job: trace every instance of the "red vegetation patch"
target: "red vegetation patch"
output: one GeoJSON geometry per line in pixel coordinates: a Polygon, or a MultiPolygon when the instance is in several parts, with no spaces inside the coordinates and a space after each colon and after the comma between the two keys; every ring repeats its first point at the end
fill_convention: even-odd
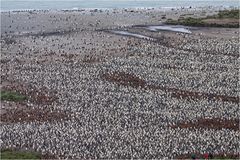
{"type": "Polygon", "coordinates": [[[176,91],[172,93],[172,96],[176,98],[193,99],[203,99],[205,98],[211,100],[217,100],[230,102],[239,104],[237,103],[239,103],[239,97],[227,96],[223,95],[211,94],[207,93],[193,92],[189,91],[177,90],[175,89],[176,91]]]}
{"type": "Polygon", "coordinates": [[[100,62],[100,59],[96,58],[87,58],[83,59],[83,62],[86,63],[96,63],[100,62]]]}
{"type": "MultiPolygon", "coordinates": [[[[239,154],[228,153],[224,154],[225,153],[215,154],[201,154],[198,153],[194,154],[195,159],[239,159],[239,154]]],[[[182,155],[177,156],[173,159],[193,159],[193,154],[184,154],[182,155]]]]}
{"type": "Polygon", "coordinates": [[[171,88],[158,86],[150,85],[149,88],[154,89],[158,89],[170,92],[172,93],[171,96],[175,98],[181,99],[198,100],[202,99],[215,100],[230,102],[239,104],[239,97],[228,96],[222,95],[212,94],[199,92],[195,92],[184,90],[177,89],[175,88],[171,88]]]}
{"type": "Polygon", "coordinates": [[[110,82],[114,82],[119,84],[121,85],[135,87],[141,87],[146,89],[157,90],[162,90],[167,92],[171,92],[173,97],[180,99],[189,99],[194,100],[205,99],[214,100],[225,101],[239,104],[239,97],[235,97],[222,95],[213,94],[197,92],[188,91],[182,90],[175,88],[165,87],[154,85],[148,85],[146,81],[134,75],[122,72],[114,72],[112,73],[107,73],[102,76],[104,79],[110,82]]]}
{"type": "Polygon", "coordinates": [[[43,154],[42,156],[41,154],[41,159],[45,159],[45,160],[49,159],[48,160],[50,159],[55,160],[53,159],[58,159],[55,155],[47,154],[43,154]]]}
{"type": "Polygon", "coordinates": [[[82,62],[87,63],[91,63],[89,64],[94,63],[98,63],[102,61],[102,60],[101,56],[97,55],[85,55],[83,58],[82,62]]]}
{"type": "Polygon", "coordinates": [[[138,77],[131,74],[126,73],[122,72],[115,72],[110,74],[111,73],[105,74],[104,73],[103,78],[110,82],[114,82],[119,84],[121,85],[134,87],[138,88],[136,87],[144,87],[146,86],[146,82],[138,77]]]}
{"type": "Polygon", "coordinates": [[[66,54],[60,54],[60,56],[64,57],[66,59],[71,60],[79,56],[80,55],[74,54],[70,54],[64,53],[66,54]]]}
{"type": "Polygon", "coordinates": [[[179,123],[176,125],[172,126],[172,128],[196,128],[213,129],[218,129],[216,130],[224,129],[228,129],[238,131],[239,129],[239,119],[227,120],[229,119],[212,118],[214,119],[198,119],[197,121],[189,122],[183,122],[179,123]]]}
{"type": "Polygon", "coordinates": [[[66,120],[67,118],[67,114],[63,112],[57,111],[52,111],[52,112],[48,110],[36,109],[17,109],[15,110],[9,110],[5,113],[1,115],[1,122],[9,123],[26,122],[32,122],[37,121],[42,122],[47,121],[51,121],[66,120]]]}

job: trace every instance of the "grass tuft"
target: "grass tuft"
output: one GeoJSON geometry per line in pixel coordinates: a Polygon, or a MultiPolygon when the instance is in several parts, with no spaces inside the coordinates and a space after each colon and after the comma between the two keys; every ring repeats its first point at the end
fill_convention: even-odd
{"type": "Polygon", "coordinates": [[[41,159],[41,155],[40,154],[35,152],[21,151],[15,151],[8,149],[4,149],[6,150],[1,150],[1,159],[41,159]]]}
{"type": "Polygon", "coordinates": [[[13,101],[17,102],[26,100],[28,98],[25,96],[20,94],[20,93],[8,91],[1,91],[1,92],[0,96],[1,100],[9,101],[13,101]]]}

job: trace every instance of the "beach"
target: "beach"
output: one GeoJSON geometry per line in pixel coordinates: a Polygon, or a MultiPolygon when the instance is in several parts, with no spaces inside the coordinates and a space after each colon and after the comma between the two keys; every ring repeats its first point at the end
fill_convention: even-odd
{"type": "Polygon", "coordinates": [[[157,8],[113,9],[50,10],[11,11],[1,12],[1,90],[17,92],[25,96],[22,101],[13,101],[1,100],[1,149],[21,149],[39,152],[52,158],[59,159],[67,158],[74,159],[157,159],[191,158],[191,154],[202,155],[210,153],[215,156],[227,156],[233,158],[239,157],[239,54],[239,28],[207,27],[172,25],[165,24],[169,19],[176,20],[180,18],[202,18],[218,14],[220,7],[197,7],[161,9],[157,8]]]}

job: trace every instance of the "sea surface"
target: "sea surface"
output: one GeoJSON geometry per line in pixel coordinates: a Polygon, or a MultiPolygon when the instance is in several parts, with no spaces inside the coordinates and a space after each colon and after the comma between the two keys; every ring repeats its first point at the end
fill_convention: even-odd
{"type": "Polygon", "coordinates": [[[42,10],[68,10],[81,9],[100,8],[104,9],[125,8],[165,8],[188,7],[203,7],[207,6],[218,7],[239,7],[239,1],[237,0],[1,0],[1,11],[25,10],[31,9],[42,10]]]}

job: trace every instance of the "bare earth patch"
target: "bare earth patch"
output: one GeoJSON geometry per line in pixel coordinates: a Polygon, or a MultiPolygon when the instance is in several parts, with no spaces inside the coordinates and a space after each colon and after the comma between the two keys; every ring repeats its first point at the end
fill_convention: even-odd
{"type": "Polygon", "coordinates": [[[86,56],[83,58],[83,62],[86,63],[91,63],[89,64],[95,63],[99,63],[101,61],[99,57],[90,56],[86,56]]]}
{"type": "Polygon", "coordinates": [[[1,83],[1,90],[15,92],[17,92],[27,97],[26,100],[19,102],[6,101],[2,101],[0,111],[1,119],[0,121],[3,123],[7,123],[28,122],[32,122],[37,121],[41,122],[48,121],[53,121],[66,120],[67,118],[67,114],[61,111],[52,111],[49,109],[47,109],[33,108],[32,105],[50,105],[55,101],[57,100],[56,93],[50,91],[46,88],[42,88],[38,89],[33,87],[32,85],[22,84],[15,82],[6,81],[1,83]],[[31,102],[31,106],[28,106],[27,100],[31,102]]]}
{"type": "Polygon", "coordinates": [[[239,23],[239,19],[236,19],[227,18],[223,19],[204,19],[203,22],[210,24],[238,24],[239,23]]]}
{"type": "Polygon", "coordinates": [[[27,99],[37,104],[50,104],[57,100],[57,97],[54,95],[57,94],[52,91],[47,90],[49,89],[43,87],[43,88],[38,89],[34,87],[31,85],[21,83],[11,82],[3,82],[2,85],[1,89],[7,91],[9,91],[18,92],[27,97],[29,98],[27,99]]]}
{"type": "Polygon", "coordinates": [[[165,87],[153,85],[149,85],[146,81],[132,74],[121,72],[114,72],[112,73],[107,73],[102,75],[102,78],[110,82],[113,82],[121,85],[135,87],[135,88],[140,87],[147,89],[156,90],[160,89],[161,90],[172,93],[172,97],[180,99],[187,99],[196,100],[203,99],[214,100],[225,101],[239,104],[239,97],[228,96],[224,95],[220,95],[207,93],[195,92],[185,90],[181,90],[176,88],[165,87]]]}
{"type": "Polygon", "coordinates": [[[194,99],[198,100],[196,99],[201,99],[205,98],[211,100],[216,100],[229,102],[236,103],[238,104],[239,102],[239,97],[237,97],[222,95],[212,94],[208,93],[196,92],[187,91],[175,89],[171,89],[171,90],[175,90],[176,91],[172,93],[172,96],[176,98],[191,99],[195,100],[194,99]]]}
{"type": "Polygon", "coordinates": [[[41,122],[50,121],[50,122],[62,120],[66,120],[67,118],[67,114],[63,112],[58,111],[54,111],[39,109],[28,109],[24,108],[26,109],[20,109],[8,110],[3,114],[1,116],[1,122],[8,123],[26,122],[32,122],[36,121],[41,122]]]}
{"type": "Polygon", "coordinates": [[[108,81],[110,82],[114,82],[120,84],[120,85],[129,86],[137,88],[140,87],[144,87],[146,86],[146,82],[138,77],[134,75],[122,72],[116,72],[112,73],[107,73],[103,75],[103,78],[108,81]]]}
{"type": "Polygon", "coordinates": [[[202,128],[207,129],[214,129],[219,130],[224,129],[228,129],[232,130],[239,131],[239,119],[234,119],[230,120],[226,119],[215,118],[211,119],[198,119],[197,121],[191,122],[181,122],[173,126],[170,127],[175,128],[194,128],[198,129],[202,128]]]}
{"type": "MultiPolygon", "coordinates": [[[[239,159],[239,154],[229,153],[212,154],[212,158],[209,157],[209,154],[208,157],[210,158],[205,158],[205,155],[204,154],[194,153],[196,159],[235,159],[239,159]]],[[[193,154],[184,154],[182,155],[180,155],[173,158],[175,159],[191,159],[192,155],[193,154]]]]}

